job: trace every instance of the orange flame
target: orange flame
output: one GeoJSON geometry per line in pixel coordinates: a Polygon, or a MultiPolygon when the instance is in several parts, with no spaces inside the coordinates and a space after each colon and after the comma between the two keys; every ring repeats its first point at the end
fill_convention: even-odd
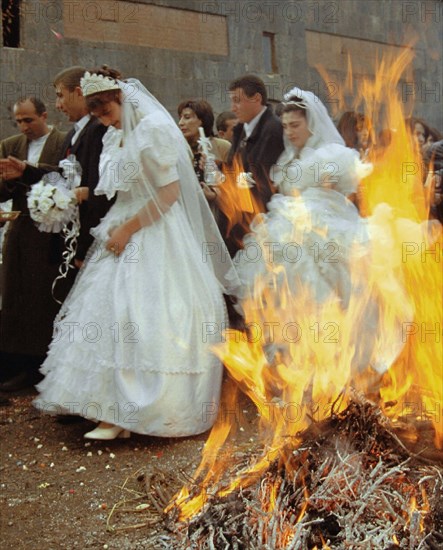
{"type": "MultiPolygon", "coordinates": [[[[346,91],[356,92],[354,99],[355,105],[364,106],[364,112],[374,126],[383,121],[383,127],[389,130],[391,141],[384,147],[376,147],[372,154],[374,168],[372,174],[364,180],[360,194],[362,198],[361,208],[365,214],[374,216],[369,225],[373,228],[373,253],[380,265],[392,265],[393,260],[397,262],[396,278],[402,282],[404,293],[399,300],[408,299],[414,315],[403,319],[401,326],[401,337],[404,348],[394,360],[384,378],[381,393],[384,402],[397,402],[396,406],[384,412],[393,418],[406,415],[421,419],[431,419],[435,429],[435,446],[443,448],[442,395],[443,391],[442,372],[443,357],[441,312],[443,281],[442,254],[442,231],[440,223],[425,226],[422,222],[428,219],[431,189],[423,187],[424,179],[424,168],[420,153],[405,124],[405,115],[399,92],[399,85],[404,74],[409,70],[409,81],[413,51],[410,46],[395,60],[384,59],[377,65],[375,80],[365,79],[357,91],[352,88],[352,77],[347,82],[349,86],[343,88],[339,101],[340,108],[344,108],[346,91]],[[378,238],[390,235],[391,243],[383,240],[381,247],[378,238]],[[385,256],[387,251],[397,254],[397,259],[385,256]],[[382,204],[392,208],[383,210],[382,204]]],[[[392,294],[395,287],[382,283],[383,274],[372,270],[373,284],[377,286],[384,317],[388,314],[387,306],[395,313],[395,298],[392,294]]],[[[393,335],[387,329],[381,338],[389,338],[393,335]]],[[[320,68],[321,74],[326,81],[330,79],[326,72],[320,68]]]]}
{"type": "Polygon", "coordinates": [[[423,504],[421,508],[418,505],[417,500],[415,495],[412,496],[410,501],[407,521],[407,525],[413,525],[413,519],[417,522],[416,529],[418,526],[418,531],[422,534],[425,530],[424,522],[426,514],[429,512],[430,508],[426,493],[423,488],[422,492],[423,504]]]}
{"type": "MultiPolygon", "coordinates": [[[[181,490],[174,498],[165,510],[165,513],[169,511],[175,506],[179,506],[180,510],[180,520],[184,521],[190,518],[197,513],[205,505],[208,496],[205,488],[211,484],[215,486],[221,475],[226,467],[227,462],[222,462],[218,460],[221,449],[233,427],[233,423],[228,421],[220,415],[212,430],[204,447],[202,460],[194,476],[196,482],[200,480],[201,475],[205,472],[205,476],[199,486],[199,492],[196,496],[192,495],[187,487],[183,487],[181,490]]],[[[232,381],[228,380],[224,386],[223,399],[221,405],[221,411],[234,411],[237,398],[237,389],[232,381]]]]}
{"type": "Polygon", "coordinates": [[[260,202],[258,195],[253,192],[254,183],[245,172],[239,155],[235,155],[231,165],[223,164],[223,173],[225,177],[225,182],[219,187],[220,191],[218,199],[218,206],[225,216],[227,220],[226,237],[236,238],[236,234],[230,235],[235,226],[241,226],[242,230],[236,244],[241,245],[241,240],[243,236],[248,230],[251,222],[257,214],[265,211],[265,205],[260,202]]]}
{"type": "MultiPolygon", "coordinates": [[[[428,224],[429,198],[423,187],[423,171],[419,153],[406,127],[397,85],[412,61],[413,49],[407,49],[395,61],[380,61],[374,80],[365,79],[359,88],[355,104],[364,104],[366,115],[377,128],[381,119],[393,138],[386,146],[372,151],[373,171],[364,181],[360,193],[370,236],[370,261],[363,261],[357,245],[350,255],[349,268],[353,286],[362,290],[350,296],[345,309],[333,294],[319,305],[308,288],[300,284],[295,297],[282,266],[272,262],[265,242],[259,244],[266,263],[266,274],[257,278],[253,294],[243,303],[249,334],[228,330],[225,343],[214,349],[233,379],[252,400],[260,414],[261,427],[266,437],[262,455],[224,486],[218,486],[227,464],[214,460],[231,431],[232,419],[219,418],[208,440],[196,478],[206,471],[206,477],[200,484],[200,493],[193,497],[185,487],[169,507],[179,506],[182,520],[188,519],[203,507],[209,493],[222,497],[259,479],[273,461],[279,458],[290,469],[280,451],[289,437],[297,444],[300,434],[314,420],[321,421],[332,413],[346,409],[349,401],[349,385],[374,397],[381,393],[382,400],[392,402],[386,414],[396,420],[409,407],[412,383],[420,392],[412,401],[415,415],[431,419],[435,429],[435,445],[443,447],[443,430],[441,417],[442,377],[441,311],[443,280],[441,253],[443,240],[439,223],[428,224]],[[368,310],[377,320],[371,330],[367,325],[368,310]]],[[[244,211],[251,218],[262,206],[255,203],[249,189],[238,188],[236,177],[241,168],[237,165],[222,187],[221,203],[231,227],[244,220],[244,211]]],[[[268,511],[274,508],[277,491],[274,485],[264,506],[268,511]]],[[[299,523],[306,512],[308,495],[298,519],[299,523]]]]}
{"type": "Polygon", "coordinates": [[[297,523],[299,523],[301,521],[305,514],[308,507],[309,501],[309,495],[306,486],[304,486],[304,491],[303,489],[305,500],[305,501],[297,519],[297,523]]]}

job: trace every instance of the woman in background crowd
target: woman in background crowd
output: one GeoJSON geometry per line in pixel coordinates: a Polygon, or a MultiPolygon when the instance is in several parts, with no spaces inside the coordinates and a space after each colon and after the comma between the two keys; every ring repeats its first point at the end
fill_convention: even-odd
{"type": "Polygon", "coordinates": [[[185,100],[178,105],[179,126],[191,149],[193,154],[194,169],[206,197],[211,206],[214,215],[217,219],[217,210],[216,205],[218,194],[216,186],[209,184],[205,181],[205,177],[204,168],[202,160],[202,151],[199,142],[200,137],[199,128],[202,127],[211,147],[210,153],[214,155],[216,162],[226,162],[231,145],[229,141],[214,136],[214,114],[211,105],[204,100],[185,100]]]}
{"type": "Polygon", "coordinates": [[[337,127],[340,134],[343,138],[346,146],[358,151],[362,161],[368,160],[374,141],[372,126],[370,120],[363,114],[352,111],[349,111],[344,113],[341,117],[337,127]]]}

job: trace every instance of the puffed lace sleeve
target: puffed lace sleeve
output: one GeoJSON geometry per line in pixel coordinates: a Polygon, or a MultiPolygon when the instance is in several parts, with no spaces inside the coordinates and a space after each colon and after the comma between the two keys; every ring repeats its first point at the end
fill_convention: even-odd
{"type": "Polygon", "coordinates": [[[110,126],[102,138],[103,144],[103,148],[100,156],[99,165],[99,181],[94,191],[94,195],[105,195],[110,200],[118,190],[126,190],[127,183],[121,173],[122,169],[121,161],[122,155],[122,148],[120,147],[122,140],[122,130],[110,126]]]}
{"type": "Polygon", "coordinates": [[[147,177],[152,185],[158,187],[162,187],[179,180],[177,168],[178,153],[175,144],[175,139],[168,128],[153,116],[147,116],[140,122],[135,133],[136,145],[139,152],[144,173],[147,177]]]}
{"type": "Polygon", "coordinates": [[[314,164],[313,170],[318,180],[319,185],[323,187],[330,187],[346,196],[350,195],[356,192],[361,179],[371,171],[372,167],[369,163],[365,165],[361,162],[357,151],[338,144],[330,144],[323,147],[319,148],[313,158],[314,164]]]}

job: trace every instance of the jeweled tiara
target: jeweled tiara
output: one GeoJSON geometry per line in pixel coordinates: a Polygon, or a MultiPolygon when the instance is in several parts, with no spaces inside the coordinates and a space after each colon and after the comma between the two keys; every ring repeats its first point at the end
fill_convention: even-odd
{"type": "Polygon", "coordinates": [[[117,89],[119,89],[119,86],[116,80],[110,77],[99,74],[93,73],[86,71],[84,75],[80,81],[80,86],[82,90],[83,96],[87,96],[106,91],[117,89]]]}

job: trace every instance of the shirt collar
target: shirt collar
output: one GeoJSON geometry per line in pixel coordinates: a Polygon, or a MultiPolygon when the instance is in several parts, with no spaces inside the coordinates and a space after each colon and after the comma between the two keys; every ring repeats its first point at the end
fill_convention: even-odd
{"type": "Polygon", "coordinates": [[[244,129],[246,137],[247,140],[251,135],[258,123],[261,117],[268,107],[264,106],[263,106],[262,110],[249,122],[248,123],[244,123],[244,129]]]}
{"type": "Polygon", "coordinates": [[[78,121],[74,123],[74,128],[76,132],[76,133],[84,129],[84,128],[87,124],[91,118],[91,116],[90,114],[86,114],[78,121]]]}
{"type": "Polygon", "coordinates": [[[80,120],[74,123],[74,133],[71,140],[71,145],[74,145],[85,127],[88,123],[91,118],[91,114],[86,114],[88,115],[83,116],[80,120]]]}

